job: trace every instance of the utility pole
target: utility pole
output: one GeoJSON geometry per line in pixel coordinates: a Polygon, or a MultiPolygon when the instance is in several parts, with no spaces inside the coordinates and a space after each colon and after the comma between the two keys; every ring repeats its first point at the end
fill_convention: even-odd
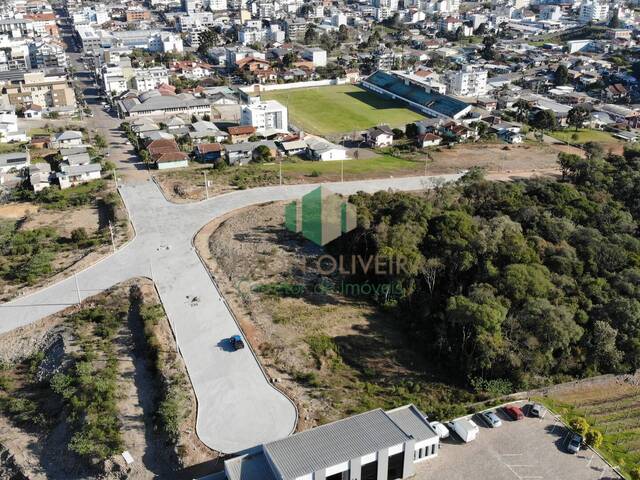
{"type": "Polygon", "coordinates": [[[116,252],[116,248],[115,244],[113,226],[111,221],[110,219],[108,223],[111,239],[112,246],[113,252],[114,253],[116,252]]]}
{"type": "Polygon", "coordinates": [[[116,191],[118,188],[118,183],[117,174],[115,169],[113,169],[112,172],[115,183],[116,191]]]}
{"type": "Polygon", "coordinates": [[[341,161],[341,182],[344,182],[344,158],[342,158],[341,161]]]}
{"type": "Polygon", "coordinates": [[[279,184],[281,187],[283,183],[282,174],[282,158],[280,155],[279,164],[279,184]]]}
{"type": "Polygon", "coordinates": [[[207,178],[206,171],[203,172],[204,176],[204,179],[206,195],[206,198],[209,199],[208,187],[208,183],[207,178]]]}
{"type": "Polygon", "coordinates": [[[75,275],[74,273],[74,278],[77,296],[78,305],[80,306],[82,301],[80,291],[77,276],[77,272],[75,275]]]}

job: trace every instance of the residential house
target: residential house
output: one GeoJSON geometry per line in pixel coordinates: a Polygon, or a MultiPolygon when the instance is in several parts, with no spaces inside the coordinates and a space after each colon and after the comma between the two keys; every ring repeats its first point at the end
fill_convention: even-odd
{"type": "Polygon", "coordinates": [[[175,168],[188,167],[188,155],[180,150],[174,139],[158,139],[150,142],[147,146],[147,150],[151,156],[155,166],[160,170],[175,168]]]}
{"type": "Polygon", "coordinates": [[[92,164],[74,165],[60,165],[61,172],[55,173],[61,189],[64,189],[94,180],[101,179],[101,165],[97,163],[92,164]]]}
{"type": "Polygon", "coordinates": [[[347,149],[339,145],[331,143],[323,138],[314,136],[309,136],[304,138],[307,145],[307,154],[311,160],[325,161],[344,160],[348,159],[347,153],[347,149]]]}
{"type": "Polygon", "coordinates": [[[228,127],[227,130],[229,134],[229,139],[232,144],[244,142],[248,141],[250,138],[256,134],[256,127],[249,125],[243,125],[239,126],[228,127]]]}
{"type": "Polygon", "coordinates": [[[626,88],[621,83],[617,83],[608,86],[604,91],[606,99],[614,102],[623,100],[628,97],[628,92],[626,88]]]}
{"type": "Polygon", "coordinates": [[[277,148],[275,142],[266,140],[261,141],[238,143],[225,146],[225,151],[229,165],[246,165],[252,161],[254,150],[259,146],[266,146],[274,158],[277,154],[277,148]]]}
{"type": "Polygon", "coordinates": [[[43,190],[51,186],[51,168],[48,162],[41,162],[29,166],[29,177],[30,183],[34,192],[38,192],[43,190]]]}
{"type": "Polygon", "coordinates": [[[195,122],[191,125],[192,131],[189,132],[189,136],[194,143],[212,141],[217,142],[221,142],[226,140],[229,135],[225,132],[221,131],[213,122],[201,120],[202,121],[195,122]]]}
{"type": "Polygon", "coordinates": [[[224,149],[223,145],[219,143],[200,143],[194,147],[194,155],[197,160],[203,162],[214,163],[218,161],[222,158],[222,153],[224,149]]]}
{"type": "Polygon", "coordinates": [[[83,137],[82,132],[78,131],[68,130],[53,135],[51,143],[56,147],[61,148],[63,147],[83,145],[83,137]]]}
{"type": "Polygon", "coordinates": [[[425,148],[440,145],[442,141],[442,138],[434,133],[427,132],[420,134],[416,137],[416,144],[421,148],[425,148]]]}
{"type": "Polygon", "coordinates": [[[284,141],[279,144],[282,150],[287,156],[304,154],[307,149],[307,143],[303,140],[294,140],[290,141],[284,141]]]}
{"type": "Polygon", "coordinates": [[[13,171],[19,171],[29,166],[30,162],[30,157],[28,152],[13,152],[9,153],[0,154],[0,173],[7,173],[13,171]]]}
{"type": "Polygon", "coordinates": [[[42,117],[43,110],[42,106],[35,104],[31,104],[30,106],[26,108],[23,112],[24,117],[28,119],[41,119],[42,117]]]}
{"type": "Polygon", "coordinates": [[[369,129],[365,132],[364,136],[367,142],[371,147],[380,148],[390,146],[393,144],[393,133],[390,127],[386,125],[381,125],[369,129]]]}

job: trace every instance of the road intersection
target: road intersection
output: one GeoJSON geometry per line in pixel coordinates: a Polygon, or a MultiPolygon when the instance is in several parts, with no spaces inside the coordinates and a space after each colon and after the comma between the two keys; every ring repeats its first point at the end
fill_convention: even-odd
{"type": "MultiPolygon", "coordinates": [[[[71,306],[116,284],[135,277],[149,277],[155,282],[185,362],[198,402],[196,431],[201,440],[212,449],[226,453],[234,453],[264,442],[281,438],[293,432],[297,421],[297,412],[293,403],[269,383],[251,349],[231,352],[223,340],[240,332],[236,322],[193,247],[193,238],[205,224],[239,208],[267,202],[296,199],[315,188],[318,184],[266,187],[229,193],[201,202],[177,205],[166,200],[154,182],[148,178],[144,181],[133,180],[120,185],[119,189],[130,215],[136,234],[132,241],[112,255],[71,277],[34,293],[0,305],[0,334],[31,323],[71,306]]],[[[437,183],[456,180],[460,174],[435,177],[411,177],[326,184],[334,192],[346,194],[362,191],[373,192],[390,188],[400,190],[421,190],[437,183]]]]}

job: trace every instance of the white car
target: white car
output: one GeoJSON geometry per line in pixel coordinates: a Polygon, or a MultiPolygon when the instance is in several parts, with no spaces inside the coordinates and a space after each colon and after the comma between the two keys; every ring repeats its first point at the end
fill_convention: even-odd
{"type": "Polygon", "coordinates": [[[531,406],[530,410],[530,414],[533,416],[538,417],[543,419],[546,414],[546,409],[541,405],[536,403],[531,406]]]}
{"type": "Polygon", "coordinates": [[[435,421],[431,422],[430,421],[430,425],[435,431],[438,435],[440,439],[444,439],[449,437],[450,433],[446,426],[439,422],[435,421]]]}

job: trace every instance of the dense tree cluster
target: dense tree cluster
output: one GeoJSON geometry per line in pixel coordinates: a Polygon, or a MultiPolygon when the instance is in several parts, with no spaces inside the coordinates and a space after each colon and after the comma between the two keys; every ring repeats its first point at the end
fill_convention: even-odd
{"type": "Polygon", "coordinates": [[[504,379],[519,387],[530,387],[561,379],[598,373],[627,371],[640,368],[640,241],[637,234],[640,215],[640,150],[626,149],[624,156],[606,155],[597,146],[587,145],[588,157],[560,154],[565,181],[543,179],[502,182],[484,181],[481,172],[473,171],[455,186],[441,187],[428,197],[399,193],[357,194],[350,201],[358,206],[359,227],[330,245],[333,253],[369,255],[406,259],[407,268],[399,276],[361,275],[361,281],[378,282],[400,281],[403,293],[394,297],[387,293],[376,299],[396,311],[398,319],[425,355],[462,379],[504,379]]]}

